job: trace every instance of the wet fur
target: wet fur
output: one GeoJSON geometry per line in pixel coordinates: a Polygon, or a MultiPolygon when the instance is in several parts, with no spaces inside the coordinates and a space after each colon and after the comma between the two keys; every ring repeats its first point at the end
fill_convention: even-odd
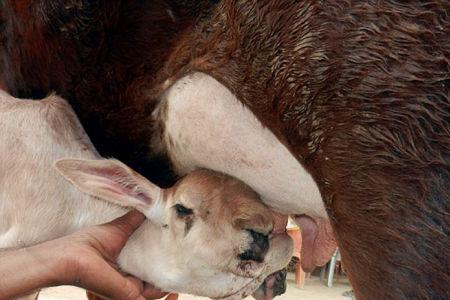
{"type": "MultiPolygon", "coordinates": [[[[30,18],[20,6],[24,1],[3,3],[2,50],[4,84],[16,95],[42,94],[54,89],[71,100],[100,152],[117,155],[131,164],[134,159],[125,150],[134,145],[133,152],[149,154],[149,160],[139,159],[147,176],[161,176],[150,173],[155,164],[145,143],[152,135],[152,121],[149,116],[155,104],[154,91],[186,73],[200,71],[210,74],[224,84],[269,127],[313,175],[321,190],[353,285],[359,299],[448,299],[450,282],[450,236],[450,2],[443,0],[402,2],[390,0],[380,2],[348,0],[316,1],[230,1],[219,2],[217,9],[209,2],[200,8],[180,5],[186,17],[173,24],[158,1],[143,2],[149,12],[144,15],[133,0],[127,5],[110,4],[117,11],[123,12],[119,22],[114,15],[70,14],[70,19],[96,22],[95,26],[82,22],[72,24],[86,34],[99,27],[102,45],[85,45],[75,32],[61,33],[53,30],[50,37],[35,34],[59,26],[60,16],[40,18],[45,24],[21,33],[18,24],[30,24],[30,18]],[[35,66],[41,66],[45,76],[33,74],[35,66]],[[104,28],[112,28],[126,34],[116,35],[104,28]],[[26,44],[12,38],[19,33],[26,44]],[[161,18],[155,23],[153,13],[161,18]],[[195,21],[195,30],[189,28],[195,21]]],[[[101,1],[88,1],[98,5],[94,12],[102,11],[101,1]]]]}

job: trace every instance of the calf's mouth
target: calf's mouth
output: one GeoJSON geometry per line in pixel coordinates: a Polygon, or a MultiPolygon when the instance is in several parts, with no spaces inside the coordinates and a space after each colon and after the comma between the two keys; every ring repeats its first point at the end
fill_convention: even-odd
{"type": "Polygon", "coordinates": [[[255,299],[260,300],[268,300],[272,299],[277,296],[286,293],[286,281],[287,269],[285,268],[272,274],[267,277],[256,291],[252,295],[255,299]]]}

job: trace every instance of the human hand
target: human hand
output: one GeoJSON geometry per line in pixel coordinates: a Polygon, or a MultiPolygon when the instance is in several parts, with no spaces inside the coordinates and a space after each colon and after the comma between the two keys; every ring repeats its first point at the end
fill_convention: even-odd
{"type": "Polygon", "coordinates": [[[48,243],[52,243],[52,251],[58,251],[62,258],[62,269],[59,273],[64,275],[59,279],[64,284],[68,284],[78,286],[91,291],[104,298],[126,300],[140,300],[161,298],[167,294],[149,284],[145,284],[140,280],[132,276],[122,273],[116,264],[116,260],[126,242],[133,232],[141,225],[145,218],[142,214],[136,211],[132,211],[121,217],[109,223],[87,228],[48,243]]]}

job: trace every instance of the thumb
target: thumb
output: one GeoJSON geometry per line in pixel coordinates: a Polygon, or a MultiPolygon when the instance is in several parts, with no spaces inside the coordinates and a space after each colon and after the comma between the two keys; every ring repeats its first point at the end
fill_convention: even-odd
{"type": "Polygon", "coordinates": [[[118,230],[122,233],[124,237],[128,237],[142,224],[145,219],[145,216],[141,213],[136,210],[133,210],[118,218],[110,222],[103,225],[104,226],[109,227],[113,227],[118,230]]]}
{"type": "Polygon", "coordinates": [[[107,250],[108,254],[116,257],[125,245],[128,239],[137,228],[142,224],[146,217],[138,211],[134,210],[129,212],[122,216],[110,222],[100,226],[103,230],[102,229],[103,234],[97,237],[98,240],[101,240],[103,249],[107,250]]]}

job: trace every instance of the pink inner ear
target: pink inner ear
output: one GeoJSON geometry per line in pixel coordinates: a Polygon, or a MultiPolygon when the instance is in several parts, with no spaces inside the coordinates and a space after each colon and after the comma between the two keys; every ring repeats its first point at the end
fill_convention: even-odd
{"type": "Polygon", "coordinates": [[[144,192],[134,176],[128,173],[126,169],[118,166],[98,167],[94,167],[90,166],[88,169],[88,173],[108,180],[108,184],[106,184],[106,189],[114,193],[128,195],[134,198],[138,199],[146,204],[150,205],[152,203],[152,199],[144,192]]]}

